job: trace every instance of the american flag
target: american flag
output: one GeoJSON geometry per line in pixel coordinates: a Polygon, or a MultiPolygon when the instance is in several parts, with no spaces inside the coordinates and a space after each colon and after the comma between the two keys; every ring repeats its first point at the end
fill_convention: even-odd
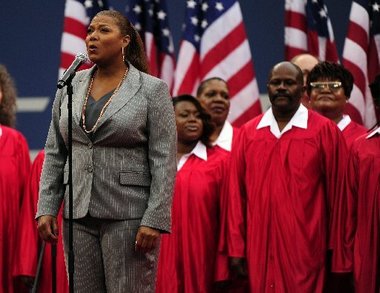
{"type": "Polygon", "coordinates": [[[286,60],[290,60],[297,55],[303,53],[308,53],[318,57],[319,60],[324,61],[338,62],[339,60],[332,27],[327,8],[322,0],[285,0],[285,56],[286,60]]]}
{"type": "Polygon", "coordinates": [[[372,127],[376,122],[375,112],[373,102],[369,88],[368,83],[373,81],[375,75],[380,73],[380,0],[356,0],[352,2],[348,30],[344,46],[342,63],[354,76],[354,86],[349,103],[348,111],[352,119],[363,123],[368,127],[372,127]]]}
{"type": "Polygon", "coordinates": [[[126,9],[128,19],[133,23],[135,27],[139,32],[144,42],[145,48],[149,63],[149,69],[151,74],[164,80],[168,85],[171,88],[173,82],[175,58],[174,57],[174,49],[172,37],[169,27],[167,8],[164,0],[132,0],[128,2],[126,9]]]}
{"type": "MultiPolygon", "coordinates": [[[[86,53],[85,39],[87,34],[87,29],[91,19],[101,10],[108,9],[108,3],[104,0],[66,0],[64,16],[64,25],[61,43],[61,62],[59,72],[59,76],[62,76],[64,70],[68,68],[74,60],[76,55],[81,52],[86,53]]],[[[85,64],[80,68],[84,68],[90,65],[85,64]]]]}
{"type": "Polygon", "coordinates": [[[175,74],[173,95],[189,93],[194,95],[199,84],[204,79],[217,76],[227,81],[230,90],[231,106],[228,120],[236,126],[241,125],[261,112],[258,88],[249,45],[246,35],[239,3],[235,0],[186,0],[186,13],[182,39],[180,47],[175,74]]]}

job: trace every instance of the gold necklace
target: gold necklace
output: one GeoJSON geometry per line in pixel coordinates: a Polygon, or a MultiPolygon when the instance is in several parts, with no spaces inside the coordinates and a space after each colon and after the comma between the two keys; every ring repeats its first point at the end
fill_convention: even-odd
{"type": "Polygon", "coordinates": [[[111,96],[102,108],[98,118],[92,128],[89,131],[86,127],[86,110],[89,97],[93,84],[95,74],[92,76],[88,90],[85,99],[82,109],[82,127],[84,131],[88,134],[94,132],[102,116],[103,116],[106,109],[111,102],[111,101],[114,96],[118,91],[128,72],[128,68],[127,68],[121,80],[115,90],[112,94],[111,96]]]}

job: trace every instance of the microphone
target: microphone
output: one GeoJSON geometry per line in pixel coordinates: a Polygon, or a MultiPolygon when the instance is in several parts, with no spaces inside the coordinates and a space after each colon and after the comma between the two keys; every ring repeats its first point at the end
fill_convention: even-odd
{"type": "Polygon", "coordinates": [[[60,89],[64,87],[67,83],[75,74],[75,73],[80,66],[85,62],[88,60],[87,55],[83,53],[78,53],[69,68],[66,69],[61,78],[58,82],[57,87],[60,89]]]}

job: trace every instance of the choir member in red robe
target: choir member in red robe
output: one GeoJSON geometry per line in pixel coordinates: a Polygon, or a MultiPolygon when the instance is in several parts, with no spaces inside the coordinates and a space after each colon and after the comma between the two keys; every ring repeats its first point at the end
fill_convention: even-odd
{"type": "MultiPolygon", "coordinates": [[[[302,72],[299,67],[289,62],[281,62],[273,67],[270,73],[267,88],[272,107],[265,113],[253,119],[242,127],[238,142],[232,153],[229,184],[229,210],[228,252],[231,259],[231,267],[238,272],[244,272],[242,265],[246,260],[251,292],[322,292],[325,284],[326,255],[333,225],[339,214],[339,204],[342,193],[342,184],[347,157],[346,145],[341,133],[332,121],[304,107],[300,102],[304,89],[302,72]]],[[[343,267],[338,263],[333,263],[334,269],[340,271],[343,267]]]]}
{"type": "Polygon", "coordinates": [[[379,292],[380,288],[380,269],[379,265],[380,261],[380,204],[380,127],[378,127],[367,135],[362,136],[353,144],[347,174],[347,192],[350,199],[350,205],[355,207],[356,232],[354,239],[354,253],[353,257],[354,265],[354,272],[355,290],[359,293],[371,293],[379,292]]]}
{"type": "Polygon", "coordinates": [[[218,77],[211,77],[201,82],[197,90],[196,98],[200,101],[205,110],[210,114],[213,123],[215,127],[210,139],[213,146],[218,146],[226,151],[230,152],[238,134],[238,128],[232,126],[227,119],[230,108],[230,98],[228,85],[224,80],[218,77]]]}
{"type": "MultiPolygon", "coordinates": [[[[28,286],[32,286],[37,272],[37,264],[39,255],[43,241],[40,238],[36,227],[35,216],[37,209],[37,205],[40,179],[44,157],[44,151],[40,151],[33,163],[26,193],[22,205],[20,219],[21,230],[19,236],[17,249],[16,264],[14,272],[14,276],[23,280],[28,286]]],[[[52,263],[51,244],[46,242],[43,254],[42,265],[40,269],[38,284],[38,292],[52,292],[52,263]]],[[[64,293],[68,292],[68,283],[64,260],[64,255],[63,251],[62,238],[57,241],[56,266],[56,293],[64,293]]],[[[58,216],[59,227],[63,219],[61,210],[58,216]]],[[[61,238],[61,233],[58,237],[61,238]]]]}
{"type": "Polygon", "coordinates": [[[176,179],[172,210],[172,234],[163,235],[161,239],[161,249],[159,261],[157,283],[157,292],[195,292],[209,292],[213,291],[215,265],[219,228],[220,198],[228,156],[228,152],[218,147],[209,147],[209,137],[212,131],[209,120],[209,116],[202,108],[199,102],[191,96],[183,95],[173,99],[176,117],[178,137],[177,153],[178,171],[176,179]]]}
{"type": "Polygon", "coordinates": [[[342,132],[348,148],[348,150],[356,138],[366,133],[367,129],[363,126],[351,120],[349,115],[344,114],[346,104],[350,97],[353,87],[354,80],[352,74],[340,64],[325,61],[314,66],[308,76],[307,85],[307,91],[310,98],[310,104],[311,108],[326,117],[334,121],[342,132]]]}
{"type": "MultiPolygon", "coordinates": [[[[353,248],[353,264],[354,272],[355,292],[360,293],[371,293],[380,292],[380,195],[380,123],[378,122],[377,127],[355,141],[352,147],[346,177],[346,186],[349,202],[349,210],[353,213],[354,224],[347,227],[354,226],[354,233],[350,243],[353,248]]],[[[374,82],[370,85],[375,104],[379,109],[380,105],[380,75],[378,75],[374,82]]]]}
{"type": "Polygon", "coordinates": [[[16,102],[16,90],[13,82],[5,67],[0,64],[0,292],[18,292],[18,286],[14,282],[12,274],[16,252],[14,248],[16,244],[17,235],[22,228],[19,223],[20,213],[20,209],[24,194],[30,169],[30,161],[28,145],[26,139],[21,133],[14,129],[16,102]]]}
{"type": "MultiPolygon", "coordinates": [[[[310,98],[310,105],[312,109],[324,116],[335,122],[342,132],[349,150],[354,140],[368,131],[365,127],[351,120],[349,115],[344,114],[345,108],[352,92],[354,79],[352,74],[340,64],[325,61],[317,64],[309,73],[307,81],[307,91],[310,98]]],[[[341,290],[347,293],[353,292],[354,288],[352,278],[352,274],[333,274],[328,271],[326,292],[334,292],[341,290]]],[[[337,227],[336,230],[340,233],[344,229],[337,227]]],[[[328,255],[328,263],[330,264],[331,252],[328,255]]],[[[346,205],[343,201],[340,205],[346,205]]],[[[334,241],[330,241],[332,245],[334,241]]]]}
{"type": "MultiPolygon", "coordinates": [[[[239,129],[232,126],[227,119],[230,109],[230,98],[228,85],[222,78],[216,77],[212,77],[202,81],[198,87],[196,97],[201,103],[204,108],[210,115],[215,128],[210,138],[213,146],[217,146],[231,153],[231,151],[236,142],[238,137],[239,129]]],[[[230,292],[242,292],[246,291],[247,284],[246,280],[237,280],[229,274],[228,265],[227,266],[228,260],[226,253],[226,237],[225,233],[228,222],[226,218],[227,203],[226,198],[226,193],[222,194],[221,201],[220,234],[219,245],[219,253],[217,257],[215,277],[219,282],[220,289],[227,290],[230,292]]]]}
{"type": "MultiPolygon", "coordinates": [[[[313,68],[313,67],[319,63],[319,59],[315,56],[311,54],[307,53],[302,53],[293,57],[290,61],[302,69],[304,81],[304,85],[306,88],[307,83],[307,79],[308,75],[313,68]]],[[[306,108],[310,108],[310,98],[306,91],[305,90],[303,97],[301,98],[301,102],[306,108]]]]}

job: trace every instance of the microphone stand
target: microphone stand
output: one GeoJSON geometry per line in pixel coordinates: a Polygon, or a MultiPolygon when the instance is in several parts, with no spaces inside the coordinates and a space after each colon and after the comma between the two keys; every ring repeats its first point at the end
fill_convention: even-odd
{"type": "Polygon", "coordinates": [[[36,272],[35,278],[33,283],[33,287],[32,288],[31,293],[35,293],[37,292],[39,280],[41,272],[43,257],[45,249],[46,244],[45,241],[42,241],[42,245],[41,246],[39,255],[38,260],[36,272]]]}
{"type": "Polygon", "coordinates": [[[68,103],[67,102],[68,114],[68,161],[69,171],[68,175],[69,193],[69,234],[68,240],[69,242],[68,261],[69,283],[69,292],[74,293],[74,261],[73,238],[73,194],[72,171],[72,116],[72,99],[73,93],[72,80],[75,75],[75,70],[66,81],[62,84],[58,83],[58,88],[67,87],[68,103]]]}
{"type": "Polygon", "coordinates": [[[57,278],[56,271],[57,273],[56,266],[57,248],[57,244],[53,243],[51,245],[51,255],[52,261],[51,265],[52,277],[52,293],[56,293],[57,291],[57,278]]]}

